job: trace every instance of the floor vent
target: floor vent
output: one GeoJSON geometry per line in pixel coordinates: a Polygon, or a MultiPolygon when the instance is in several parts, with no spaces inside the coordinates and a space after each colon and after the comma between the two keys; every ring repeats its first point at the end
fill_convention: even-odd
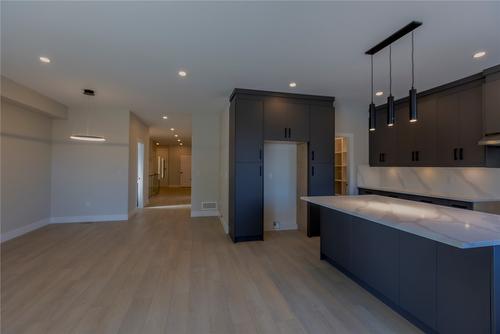
{"type": "Polygon", "coordinates": [[[217,208],[217,202],[201,202],[201,209],[204,210],[216,210],[217,208]]]}

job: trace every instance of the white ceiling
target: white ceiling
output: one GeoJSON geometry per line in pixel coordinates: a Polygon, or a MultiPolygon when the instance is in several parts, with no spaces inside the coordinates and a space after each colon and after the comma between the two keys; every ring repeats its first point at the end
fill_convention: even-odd
{"type": "MultiPolygon", "coordinates": [[[[80,104],[80,88],[91,87],[97,91],[96,103],[101,107],[121,107],[131,109],[152,126],[152,133],[156,138],[171,139],[169,128],[173,126],[187,140],[191,133],[190,114],[217,112],[226,109],[229,95],[234,87],[328,95],[334,95],[340,105],[365,107],[369,100],[369,58],[363,52],[412,20],[421,20],[424,24],[415,32],[416,60],[416,86],[421,91],[477,72],[500,63],[500,2],[292,2],[183,2],[3,2],[1,17],[1,74],[30,87],[71,107],[80,104]],[[479,61],[471,58],[476,50],[487,50],[487,56],[479,61]],[[51,64],[41,64],[38,59],[42,54],[52,59],[51,64]],[[182,68],[189,72],[186,78],[178,78],[177,71],[182,68]],[[289,81],[298,82],[295,90],[288,87],[289,81]],[[170,117],[166,122],[160,118],[165,113],[170,117]]],[[[407,94],[410,81],[409,39],[405,38],[393,45],[393,94],[398,98],[407,94]]],[[[375,56],[376,90],[388,90],[388,54],[386,50],[375,56]]],[[[383,103],[385,96],[376,100],[383,103]]]]}

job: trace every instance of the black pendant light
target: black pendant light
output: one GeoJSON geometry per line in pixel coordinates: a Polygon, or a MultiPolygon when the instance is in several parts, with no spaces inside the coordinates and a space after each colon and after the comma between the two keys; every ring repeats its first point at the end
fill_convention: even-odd
{"type": "Polygon", "coordinates": [[[394,126],[395,122],[395,111],[394,98],[392,95],[392,45],[389,45],[389,79],[390,77],[389,95],[387,101],[387,125],[390,127],[394,126]]]}
{"type": "Polygon", "coordinates": [[[418,118],[417,115],[417,92],[415,88],[414,87],[414,34],[412,31],[411,36],[411,53],[412,75],[412,85],[410,90],[409,91],[409,118],[410,122],[416,122],[418,118]]]}
{"type": "Polygon", "coordinates": [[[373,101],[373,55],[371,55],[371,102],[369,106],[369,131],[375,131],[376,127],[376,116],[375,105],[373,101]]]}

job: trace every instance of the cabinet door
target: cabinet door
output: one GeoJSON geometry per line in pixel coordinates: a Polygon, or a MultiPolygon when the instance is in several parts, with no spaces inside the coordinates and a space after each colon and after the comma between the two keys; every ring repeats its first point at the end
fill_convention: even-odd
{"type": "Polygon", "coordinates": [[[258,162],[262,160],[263,130],[263,102],[260,100],[244,99],[238,98],[236,102],[235,121],[235,160],[238,162],[258,162]]]}
{"type": "Polygon", "coordinates": [[[287,107],[287,111],[288,135],[288,140],[293,141],[301,142],[305,142],[309,141],[309,105],[305,104],[288,103],[286,109],[287,107]]]}
{"type": "Polygon", "coordinates": [[[479,166],[484,165],[485,159],[485,147],[477,144],[483,135],[482,120],[482,87],[478,85],[462,91],[459,95],[459,103],[460,125],[459,130],[460,145],[458,145],[460,150],[459,159],[459,165],[464,166],[479,166]]]}
{"type": "Polygon", "coordinates": [[[492,74],[486,78],[483,88],[484,100],[484,130],[485,134],[492,134],[500,132],[500,73],[492,74]]]}
{"type": "Polygon", "coordinates": [[[309,105],[305,104],[291,103],[279,98],[270,98],[264,102],[264,139],[267,140],[292,141],[302,141],[304,142],[309,140],[309,105]]]}
{"type": "Polygon", "coordinates": [[[312,163],[333,163],[334,147],[334,111],[332,107],[310,105],[310,123],[309,156],[312,163]]]}
{"type": "Polygon", "coordinates": [[[400,306],[409,313],[432,329],[436,330],[436,278],[437,270],[436,265],[437,247],[437,243],[431,240],[427,239],[404,232],[399,232],[400,238],[400,252],[399,256],[400,270],[399,274],[400,282],[400,306]]]}
{"type": "MultiPolygon", "coordinates": [[[[377,145],[378,151],[375,158],[379,160],[379,166],[392,166],[397,162],[396,155],[396,125],[391,127],[387,126],[387,109],[385,108],[377,112],[376,126],[377,138],[378,136],[377,145]]],[[[396,118],[396,124],[398,121],[396,118]]]]}
{"type": "Polygon", "coordinates": [[[415,143],[415,150],[418,152],[417,155],[418,160],[413,164],[419,166],[431,166],[436,164],[436,103],[437,101],[435,96],[427,96],[418,100],[418,121],[414,123],[410,123],[415,127],[414,131],[415,143]]]}
{"type": "Polygon", "coordinates": [[[350,270],[350,253],[351,245],[350,236],[351,216],[338,211],[322,207],[320,212],[321,230],[321,253],[334,261],[345,269],[350,270]]]}
{"type": "Polygon", "coordinates": [[[438,165],[443,166],[455,166],[458,162],[459,134],[460,127],[459,114],[459,94],[457,93],[450,94],[439,96],[437,100],[437,106],[436,121],[437,125],[436,138],[437,144],[436,160],[438,165]]]}
{"type": "Polygon", "coordinates": [[[397,155],[396,156],[396,165],[401,166],[413,166],[415,163],[415,131],[416,123],[409,122],[409,108],[407,103],[397,105],[396,110],[396,122],[395,127],[397,140],[395,141],[397,155]]]}
{"type": "Polygon", "coordinates": [[[308,191],[310,196],[323,196],[334,195],[334,179],[333,164],[312,164],[309,168],[309,189],[308,191]]]}
{"type": "Polygon", "coordinates": [[[242,238],[258,237],[263,235],[263,189],[262,166],[260,163],[235,163],[235,215],[234,219],[235,223],[234,230],[235,239],[242,238]]]}
{"type": "Polygon", "coordinates": [[[376,129],[375,131],[369,131],[369,162],[370,166],[379,166],[380,164],[379,147],[378,147],[380,139],[380,137],[379,133],[376,129]]]}

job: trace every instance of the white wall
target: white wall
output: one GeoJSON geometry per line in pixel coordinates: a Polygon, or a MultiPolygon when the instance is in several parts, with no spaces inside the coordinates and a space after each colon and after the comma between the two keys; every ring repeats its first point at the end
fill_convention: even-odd
{"type": "Polygon", "coordinates": [[[280,225],[276,229],[286,230],[291,229],[297,229],[297,144],[293,143],[264,143],[264,230],[274,230],[273,222],[277,222],[280,225]]]}
{"type": "Polygon", "coordinates": [[[52,216],[54,222],[123,220],[128,218],[129,146],[129,110],[104,110],[70,109],[67,120],[53,120],[52,179],[52,216]],[[69,136],[76,132],[85,132],[87,120],[89,120],[89,133],[106,137],[105,143],[87,143],[70,140],[69,136]]]}
{"type": "Polygon", "coordinates": [[[349,186],[350,194],[357,194],[357,181],[356,177],[358,165],[359,166],[368,164],[369,157],[368,136],[368,114],[367,109],[363,106],[346,103],[342,103],[342,101],[337,101],[335,104],[335,130],[336,134],[348,135],[352,135],[352,139],[349,143],[349,150],[351,150],[352,158],[349,173],[350,179],[349,186]]]}
{"type": "Polygon", "coordinates": [[[137,185],[138,153],[137,151],[138,143],[144,144],[144,165],[142,178],[143,180],[143,196],[144,206],[148,203],[149,196],[148,192],[149,180],[148,176],[149,166],[149,156],[150,148],[149,127],[141,120],[134,113],[130,112],[129,131],[129,165],[128,212],[129,216],[134,213],[134,212],[137,207],[137,185]]]}
{"type": "Polygon", "coordinates": [[[15,105],[2,99],[1,104],[1,219],[1,240],[4,241],[42,226],[48,223],[50,217],[51,173],[51,119],[41,113],[34,112],[19,105],[15,105]]]}
{"type": "Polygon", "coordinates": [[[219,216],[218,210],[201,211],[201,202],[218,202],[219,198],[220,152],[220,113],[210,113],[200,112],[193,114],[192,119],[192,192],[191,199],[192,203],[191,216],[219,216]]]}

